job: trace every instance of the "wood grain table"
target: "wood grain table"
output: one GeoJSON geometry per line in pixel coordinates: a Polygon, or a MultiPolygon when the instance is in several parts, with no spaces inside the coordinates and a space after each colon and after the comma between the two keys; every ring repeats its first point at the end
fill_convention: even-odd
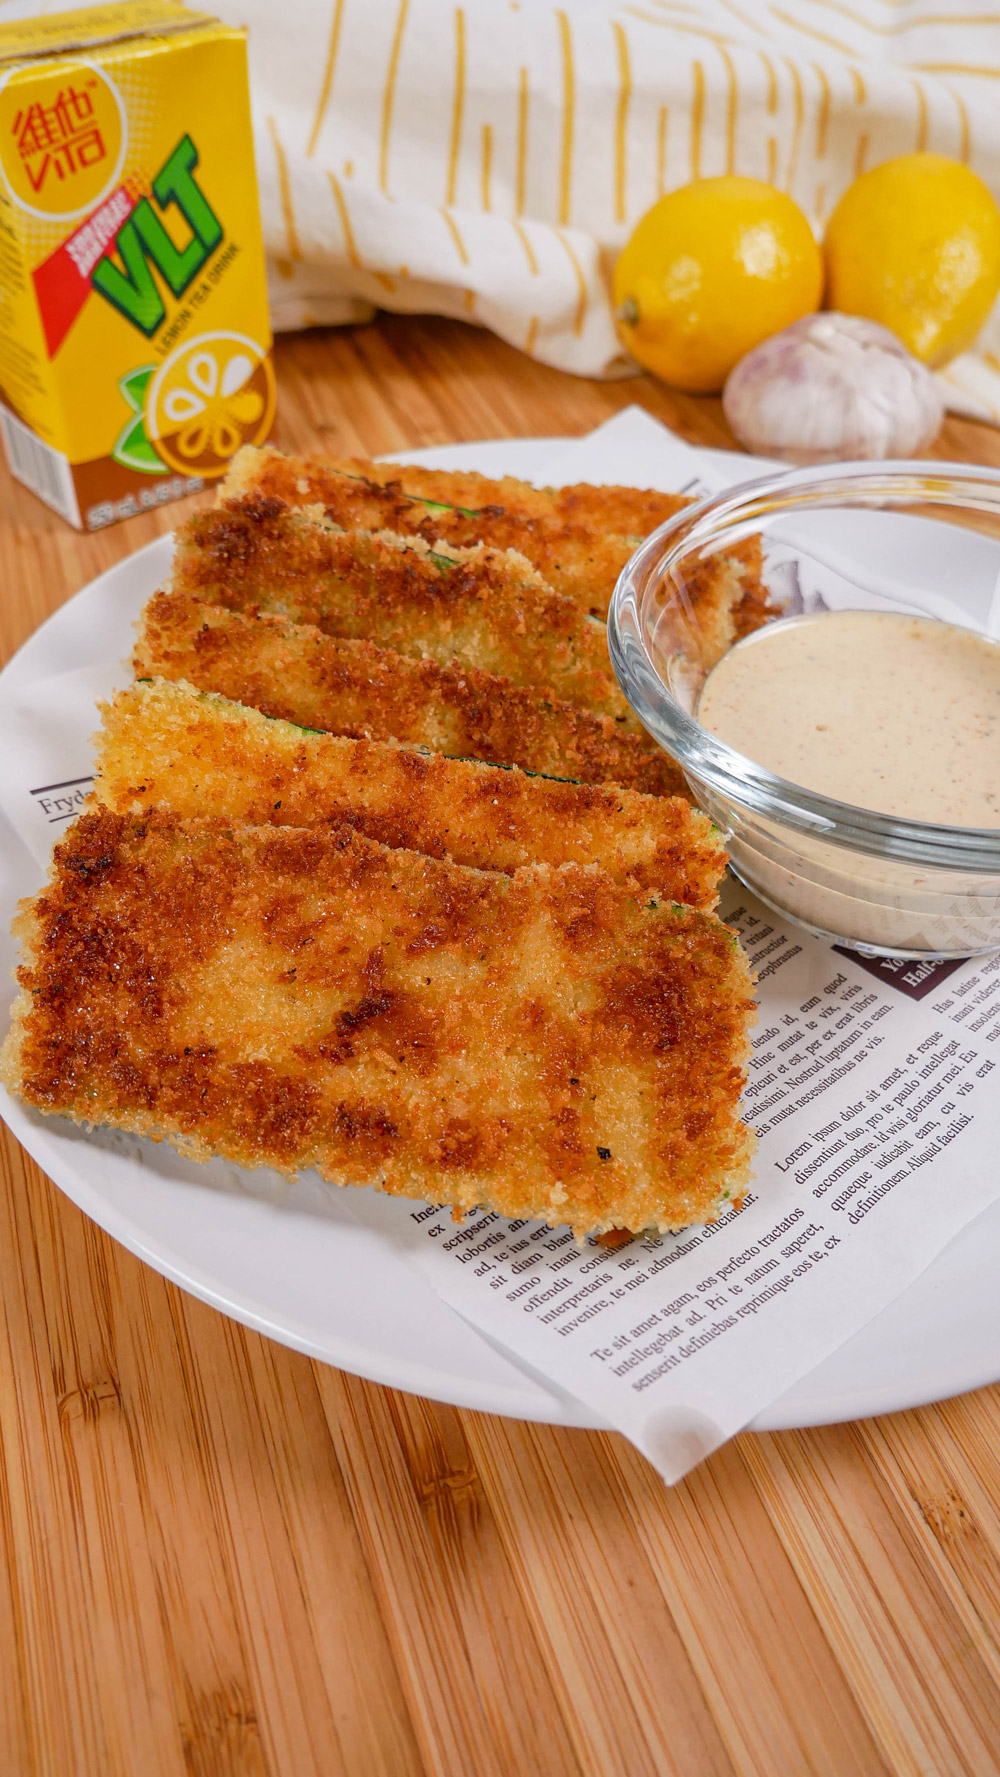
{"type": "MultiPolygon", "coordinates": [[[[1000,1771],[1000,1388],[878,1420],[799,1433],[740,1437],[670,1491],[622,1437],[533,1426],[433,1404],[338,1372],[245,1330],[163,1280],[98,1230],[50,1184],[4,1130],[0,1208],[0,1769],[5,1777],[550,1777],[763,1777],[981,1774],[1000,1771]]],[[[486,437],[582,433],[636,401],[699,444],[730,445],[718,401],[673,396],[645,378],[599,384],[547,371],[470,326],[386,317],[369,327],[297,336],[280,345],[280,441],[286,448],[369,454],[486,437]]],[[[0,487],[0,651],[5,659],[78,586],[176,521],[181,507],[80,538],[4,475],[0,487]]],[[[1000,433],[949,421],[937,454],[1000,463],[1000,433]]]]}

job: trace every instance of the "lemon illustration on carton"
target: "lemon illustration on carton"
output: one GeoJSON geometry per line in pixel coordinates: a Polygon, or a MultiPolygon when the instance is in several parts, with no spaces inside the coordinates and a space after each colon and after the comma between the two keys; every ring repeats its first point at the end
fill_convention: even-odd
{"type": "Polygon", "coordinates": [[[219,331],[199,335],[175,350],[151,378],[145,391],[144,416],[146,435],[168,466],[185,474],[213,478],[225,473],[234,454],[242,445],[263,442],[274,418],[275,386],[270,356],[253,339],[240,333],[219,331]]]}

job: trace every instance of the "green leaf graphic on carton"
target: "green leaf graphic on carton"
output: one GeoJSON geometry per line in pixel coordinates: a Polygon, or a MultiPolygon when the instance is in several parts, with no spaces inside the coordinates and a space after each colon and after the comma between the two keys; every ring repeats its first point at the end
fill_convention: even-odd
{"type": "Polygon", "coordinates": [[[146,389],[155,369],[155,365],[149,364],[140,367],[129,372],[119,380],[119,388],[128,405],[137,413],[142,413],[144,404],[146,389]]]}
{"type": "Polygon", "coordinates": [[[119,380],[119,389],[132,412],[116,441],[111,453],[112,459],[125,467],[144,474],[162,475],[168,473],[167,467],[159,457],[145,430],[143,411],[145,392],[156,365],[146,365],[130,371],[119,380]]]}

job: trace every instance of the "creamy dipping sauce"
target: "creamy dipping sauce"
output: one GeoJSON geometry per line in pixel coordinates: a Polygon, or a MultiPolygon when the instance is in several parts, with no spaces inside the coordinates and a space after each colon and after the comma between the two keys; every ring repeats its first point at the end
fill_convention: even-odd
{"type": "Polygon", "coordinates": [[[731,649],[707,677],[695,712],[702,727],[754,761],[791,782],[858,807],[898,817],[960,827],[1000,828],[1000,644],[944,622],[889,612],[846,610],[808,615],[768,625],[731,649]]]}

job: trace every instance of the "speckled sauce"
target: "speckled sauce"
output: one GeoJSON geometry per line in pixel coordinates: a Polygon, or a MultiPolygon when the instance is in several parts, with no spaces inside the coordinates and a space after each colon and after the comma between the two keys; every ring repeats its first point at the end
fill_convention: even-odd
{"type": "Polygon", "coordinates": [[[703,727],[757,763],[801,786],[878,813],[953,826],[1000,829],[1000,644],[954,625],[893,612],[847,610],[818,613],[767,626],[732,649],[707,677],[696,712],[703,727]]]}

